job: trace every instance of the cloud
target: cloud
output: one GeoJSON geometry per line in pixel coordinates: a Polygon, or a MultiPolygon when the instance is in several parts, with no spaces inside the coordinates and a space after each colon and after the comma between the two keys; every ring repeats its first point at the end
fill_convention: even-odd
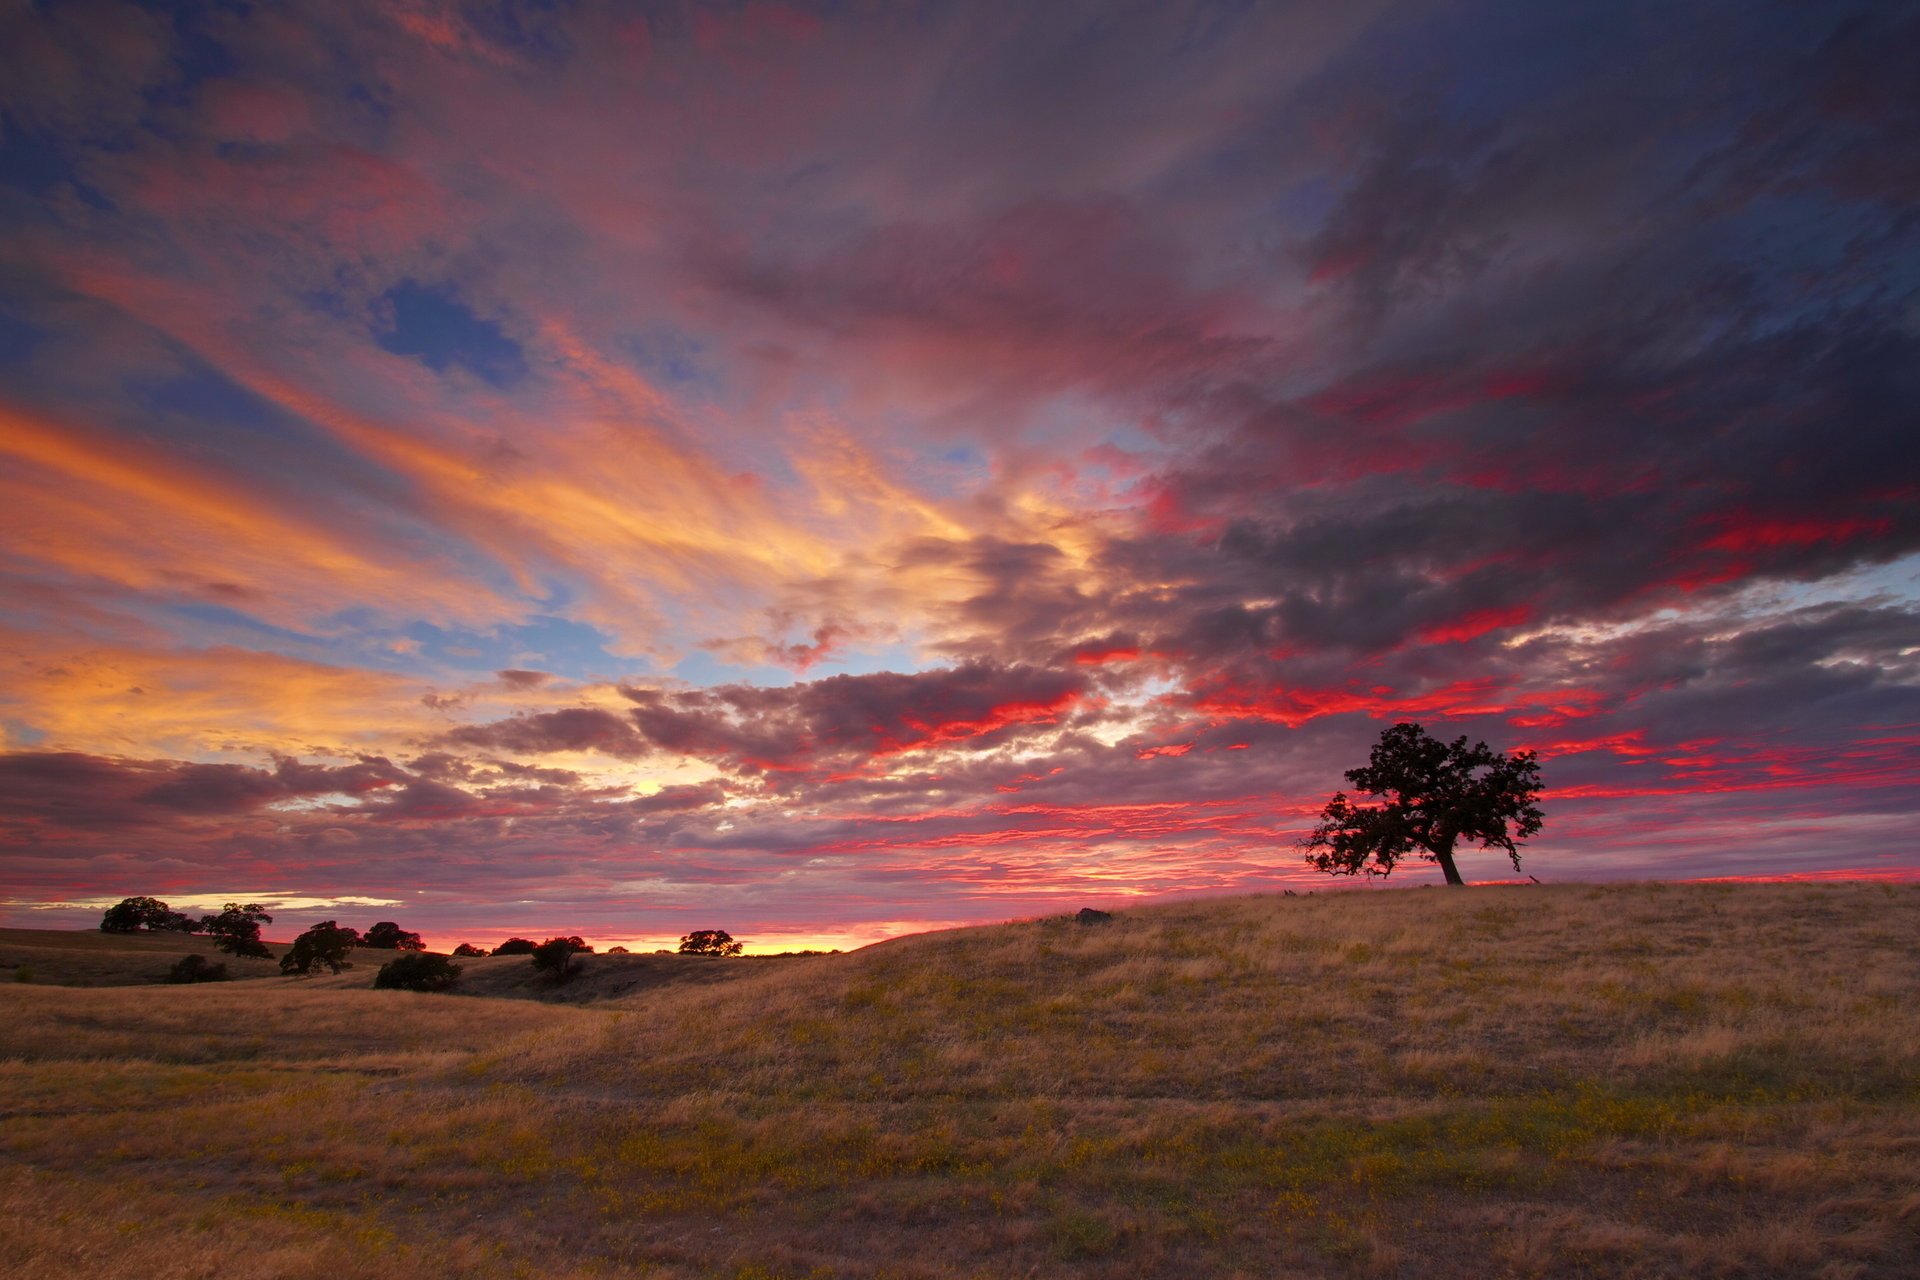
{"type": "Polygon", "coordinates": [[[460,728],[443,735],[442,741],[452,745],[489,750],[536,754],[570,751],[596,751],[612,756],[630,758],[647,754],[647,744],[626,719],[604,709],[581,707],[523,715],[506,720],[460,728]]]}
{"type": "Polygon", "coordinates": [[[675,693],[634,688],[627,693],[636,704],[631,716],[641,735],[660,749],[715,761],[747,773],[775,773],[860,764],[870,759],[947,746],[975,749],[1000,745],[1036,727],[1057,725],[1087,693],[1085,678],[1077,672],[972,664],[911,674],[841,675],[780,689],[733,686],[675,693]]]}
{"type": "Polygon", "coordinates": [[[317,902],[379,895],[449,922],[553,931],[639,918],[668,937],[716,904],[747,925],[947,921],[1039,912],[1082,897],[1273,886],[1301,872],[1289,843],[1383,725],[1404,716],[1543,753],[1552,790],[1541,862],[1594,876],[1910,866],[1920,548],[1920,342],[1911,76],[1920,21],[1877,5],[1754,9],[1731,40],[1719,6],[1577,13],[1555,6],[1008,5],[926,10],[568,6],[502,15],[479,7],[28,7],[7,18],[0,187],[0,535],[6,615],[0,637],[0,868],[36,900],[278,882],[317,902]]]}

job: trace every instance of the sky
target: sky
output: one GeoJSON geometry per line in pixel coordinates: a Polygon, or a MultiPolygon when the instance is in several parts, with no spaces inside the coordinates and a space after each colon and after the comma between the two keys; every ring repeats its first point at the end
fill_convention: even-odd
{"type": "MultiPolygon", "coordinates": [[[[396,919],[438,944],[566,933],[650,947],[706,927],[779,950],[1186,894],[1325,888],[1296,847],[1328,795],[1396,720],[1538,754],[1548,792],[1525,869],[1545,880],[1920,875],[1920,6],[1898,3],[841,3],[5,3],[0,5],[0,924],[81,928],[133,893],[204,911],[236,898],[276,909],[275,937],[320,919],[396,919]]],[[[1468,880],[1513,874],[1499,852],[1463,855],[1468,880]]],[[[1391,885],[1433,883],[1431,866],[1402,864],[1391,885]]]]}

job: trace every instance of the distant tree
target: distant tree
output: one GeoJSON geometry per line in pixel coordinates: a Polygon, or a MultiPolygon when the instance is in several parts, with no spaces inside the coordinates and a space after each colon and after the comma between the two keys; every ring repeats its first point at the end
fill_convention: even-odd
{"type": "Polygon", "coordinates": [[[630,954],[630,949],[624,946],[617,944],[608,948],[607,955],[625,955],[630,954]]]}
{"type": "Polygon", "coordinates": [[[457,957],[483,957],[487,954],[485,950],[471,944],[463,942],[454,949],[452,954],[457,957]]]}
{"type": "Polygon", "coordinates": [[[362,940],[357,931],[330,920],[316,924],[298,936],[280,962],[281,973],[308,975],[315,964],[324,964],[336,975],[348,966],[347,956],[362,940]]]}
{"type": "Polygon", "coordinates": [[[183,957],[170,968],[164,980],[168,984],[187,984],[230,980],[226,963],[212,963],[200,954],[190,954],[183,957]]]}
{"type": "Polygon", "coordinates": [[[539,944],[530,939],[518,937],[511,937],[493,949],[491,954],[496,956],[511,955],[531,954],[539,944]]]}
{"type": "Polygon", "coordinates": [[[1542,787],[1535,753],[1523,750],[1509,754],[1492,750],[1483,742],[1469,747],[1464,735],[1449,743],[1433,738],[1418,724],[1401,722],[1384,731],[1372,750],[1369,765],[1347,771],[1344,776],[1368,803],[1354,801],[1337,791],[1323,809],[1320,821],[1302,846],[1309,864],[1328,874],[1389,875],[1400,859],[1413,853],[1439,864],[1449,885],[1465,884],[1454,862],[1455,845],[1463,839],[1506,851],[1516,871],[1522,866],[1518,844],[1542,829],[1543,815],[1537,803],[1542,787]]]}
{"type": "Polygon", "coordinates": [[[576,955],[593,950],[577,936],[550,938],[537,946],[531,952],[533,967],[557,982],[563,982],[579,971],[576,955]]]}
{"type": "Polygon", "coordinates": [[[436,992],[446,990],[458,980],[462,967],[453,963],[447,956],[422,952],[404,952],[381,967],[374,982],[375,988],[436,992]]]}
{"type": "Polygon", "coordinates": [[[241,905],[228,902],[219,914],[201,917],[201,929],[213,937],[217,948],[235,956],[271,958],[271,951],[260,941],[260,925],[271,922],[273,917],[257,904],[241,905]]]}
{"type": "Polygon", "coordinates": [[[161,928],[172,913],[166,903],[149,896],[127,897],[106,910],[99,926],[100,931],[112,933],[129,933],[144,929],[161,928]]]}
{"type": "Polygon", "coordinates": [[[367,930],[360,944],[370,949],[383,949],[420,952],[425,950],[425,944],[418,933],[401,929],[394,921],[384,921],[376,923],[367,930]]]}
{"type": "Polygon", "coordinates": [[[149,926],[154,929],[179,932],[191,935],[202,931],[201,921],[181,912],[167,910],[159,920],[149,926]]]}
{"type": "Polygon", "coordinates": [[[680,954],[722,956],[737,956],[742,953],[743,945],[732,938],[730,934],[722,930],[701,930],[682,936],[678,950],[680,954]]]}

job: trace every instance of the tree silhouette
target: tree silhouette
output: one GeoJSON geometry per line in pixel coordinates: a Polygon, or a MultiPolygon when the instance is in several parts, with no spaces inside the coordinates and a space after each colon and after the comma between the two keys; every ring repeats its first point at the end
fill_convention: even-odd
{"type": "Polygon", "coordinates": [[[472,944],[463,942],[455,947],[451,955],[458,957],[483,957],[487,954],[485,950],[472,944]]]}
{"type": "Polygon", "coordinates": [[[1453,860],[1457,842],[1465,840],[1505,850],[1517,872],[1522,864],[1517,844],[1540,831],[1544,819],[1537,802],[1542,786],[1534,751],[1505,753],[1492,750],[1483,742],[1469,747],[1464,736],[1447,743],[1431,737],[1420,725],[1403,721],[1384,731],[1372,750],[1369,765],[1347,771],[1344,776],[1364,798],[1378,803],[1358,803],[1339,791],[1329,800],[1314,831],[1302,844],[1309,864],[1328,874],[1389,875],[1399,860],[1412,852],[1439,864],[1449,885],[1465,884],[1453,860]]]}
{"type": "Polygon", "coordinates": [[[508,939],[493,949],[491,954],[497,956],[507,955],[530,954],[539,946],[533,940],[516,936],[508,939]]]}
{"type": "Polygon", "coordinates": [[[271,958],[272,952],[260,941],[260,924],[271,923],[273,917],[257,904],[227,903],[219,914],[201,917],[201,928],[213,937],[217,948],[235,956],[271,958]]]}
{"type": "Polygon", "coordinates": [[[382,966],[375,977],[374,988],[434,992],[446,990],[456,982],[462,970],[446,956],[421,952],[404,952],[382,966]]]}
{"type": "Polygon", "coordinates": [[[419,952],[426,949],[420,934],[402,929],[393,921],[380,921],[370,927],[361,939],[360,945],[372,949],[384,949],[419,952]]]}
{"type": "Polygon", "coordinates": [[[172,913],[166,903],[148,896],[126,897],[105,911],[99,927],[100,931],[112,933],[129,933],[144,929],[163,928],[172,913]]]}
{"type": "Polygon", "coordinates": [[[282,974],[309,974],[315,964],[326,964],[335,975],[347,965],[346,956],[362,940],[357,931],[330,920],[316,924],[298,936],[280,962],[282,974]]]}
{"type": "Polygon", "coordinates": [[[578,972],[580,966],[574,956],[593,950],[578,936],[552,937],[535,947],[531,952],[533,967],[558,982],[563,982],[578,972]]]}
{"type": "Polygon", "coordinates": [[[736,941],[724,930],[701,930],[682,936],[678,950],[680,954],[723,956],[739,956],[744,945],[736,941]]]}

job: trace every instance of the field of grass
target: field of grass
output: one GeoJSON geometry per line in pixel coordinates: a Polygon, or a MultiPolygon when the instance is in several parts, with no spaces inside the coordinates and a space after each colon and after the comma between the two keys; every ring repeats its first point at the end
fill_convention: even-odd
{"type": "Polygon", "coordinates": [[[211,938],[174,933],[105,934],[94,931],[0,929],[0,982],[12,981],[87,987],[135,985],[161,981],[174,963],[187,954],[198,954],[226,964],[233,979],[278,976],[276,960],[230,957],[218,952],[211,938]]]}
{"type": "Polygon", "coordinates": [[[111,989],[0,986],[0,1274],[170,1277],[613,1276],[711,1277],[1288,1276],[1920,1276],[1920,889],[1908,886],[1646,886],[1441,889],[1204,901],[1126,911],[1104,927],[1054,919],[917,936],[847,954],[779,962],[685,961],[726,980],[657,981],[584,1005],[372,992],[361,969],[337,979],[111,989]]]}

